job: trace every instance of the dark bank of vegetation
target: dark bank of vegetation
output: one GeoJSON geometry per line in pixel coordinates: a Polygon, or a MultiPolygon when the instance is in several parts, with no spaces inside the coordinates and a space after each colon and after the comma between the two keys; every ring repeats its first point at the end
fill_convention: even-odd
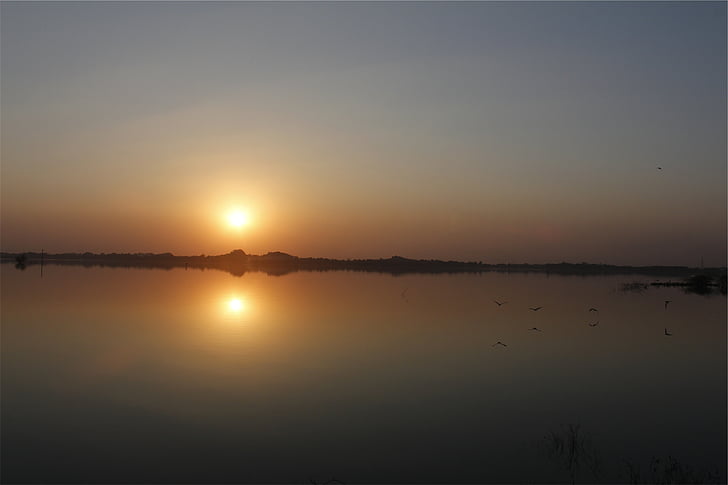
{"type": "MultiPolygon", "coordinates": [[[[547,458],[568,476],[570,483],[604,483],[604,473],[601,454],[595,445],[591,435],[583,430],[579,424],[562,425],[559,429],[550,431],[537,443],[547,458]]],[[[620,482],[632,484],[723,484],[720,467],[714,470],[698,469],[686,463],[682,463],[672,456],[666,458],[653,456],[646,466],[628,458],[621,461],[624,473],[620,473],[620,482]]],[[[724,466],[723,477],[726,470],[724,466]]]]}
{"type": "Polygon", "coordinates": [[[726,294],[727,290],[727,281],[726,274],[712,275],[701,273],[689,277],[682,281],[676,282],[671,281],[665,282],[653,282],[649,284],[654,287],[682,287],[686,292],[707,295],[717,291],[726,294]]]}
{"type": "Polygon", "coordinates": [[[261,271],[271,275],[281,275],[299,271],[356,271],[386,273],[395,275],[417,273],[431,274],[446,273],[476,273],[491,272],[538,273],[576,275],[638,274],[669,277],[689,277],[699,272],[710,279],[723,275],[724,281],[726,268],[712,268],[700,269],[678,266],[623,266],[581,263],[529,264],[491,264],[480,262],[471,262],[412,259],[396,256],[384,259],[352,259],[302,258],[281,252],[270,252],[264,255],[252,255],[238,249],[222,255],[176,256],[171,253],[65,253],[55,254],[33,253],[0,253],[3,262],[17,261],[22,257],[24,265],[44,263],[51,264],[116,267],[157,268],[165,269],[180,268],[217,269],[227,271],[236,276],[252,271],[261,271]]]}
{"type": "Polygon", "coordinates": [[[680,462],[671,455],[666,458],[652,457],[649,464],[644,468],[638,463],[630,461],[625,461],[625,466],[627,467],[630,484],[690,484],[694,485],[701,484],[715,484],[726,483],[721,480],[719,470],[699,470],[694,468],[688,464],[684,464],[680,462]]]}
{"type": "Polygon", "coordinates": [[[681,288],[684,292],[689,293],[703,295],[709,295],[719,293],[726,295],[728,291],[727,279],[725,271],[716,273],[700,269],[701,273],[689,276],[679,281],[667,280],[669,281],[654,281],[649,283],[638,281],[622,284],[622,291],[629,292],[642,293],[650,288],[673,287],[681,288]]]}
{"type": "Polygon", "coordinates": [[[568,473],[571,484],[575,484],[581,469],[586,468],[590,471],[593,478],[598,479],[601,473],[601,460],[599,452],[592,443],[591,437],[583,432],[579,424],[570,424],[562,426],[560,430],[551,430],[539,443],[548,458],[568,473]]]}

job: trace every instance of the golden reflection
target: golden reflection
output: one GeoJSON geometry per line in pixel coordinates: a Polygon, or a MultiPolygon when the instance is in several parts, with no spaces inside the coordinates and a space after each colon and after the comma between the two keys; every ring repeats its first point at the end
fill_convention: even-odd
{"type": "Polygon", "coordinates": [[[218,310],[219,314],[224,320],[237,322],[248,321],[253,314],[253,307],[251,304],[250,295],[234,292],[236,293],[228,293],[220,298],[218,301],[218,310]]]}

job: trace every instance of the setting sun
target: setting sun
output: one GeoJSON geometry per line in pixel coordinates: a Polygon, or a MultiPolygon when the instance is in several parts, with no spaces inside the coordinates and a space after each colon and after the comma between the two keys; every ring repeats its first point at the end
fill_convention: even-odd
{"type": "Polygon", "coordinates": [[[307,481],[314,483],[728,483],[728,204],[728,0],[297,2],[0,1],[0,377],[0,426],[0,483],[261,483],[307,481]]]}
{"type": "Polygon", "coordinates": [[[240,299],[236,298],[232,298],[234,299],[229,300],[228,305],[230,311],[237,312],[241,311],[244,307],[243,303],[240,299]]]}
{"type": "Polygon", "coordinates": [[[228,302],[228,307],[231,311],[238,312],[243,309],[243,302],[236,298],[234,298],[228,302]]]}
{"type": "Polygon", "coordinates": [[[248,224],[250,220],[248,214],[244,212],[238,211],[233,211],[228,214],[228,221],[231,226],[236,227],[241,227],[248,224]]]}

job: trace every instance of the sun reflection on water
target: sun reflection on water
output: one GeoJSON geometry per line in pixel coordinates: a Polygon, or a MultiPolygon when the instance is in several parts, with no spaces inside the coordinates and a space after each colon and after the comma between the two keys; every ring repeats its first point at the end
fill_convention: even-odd
{"type": "Polygon", "coordinates": [[[254,309],[248,294],[233,293],[229,293],[226,295],[221,297],[218,304],[218,311],[220,315],[225,321],[242,323],[245,322],[247,323],[252,316],[254,309]]]}

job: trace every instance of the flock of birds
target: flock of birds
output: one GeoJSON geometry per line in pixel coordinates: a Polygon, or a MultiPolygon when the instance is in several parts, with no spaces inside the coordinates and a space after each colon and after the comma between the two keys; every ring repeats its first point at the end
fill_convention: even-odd
{"type": "MultiPolygon", "coordinates": [[[[493,301],[499,308],[508,303],[507,301],[503,301],[493,300],[493,301]]],[[[498,341],[491,346],[493,347],[501,346],[506,347],[508,345],[500,341],[498,341]]],[[[542,309],[542,305],[537,307],[529,307],[529,310],[536,312],[542,309]]],[[[592,307],[587,310],[591,313],[594,312],[598,315],[600,311],[596,308],[592,307]]],[[[598,320],[594,323],[588,322],[587,323],[589,327],[595,327],[600,324],[598,320]]],[[[673,300],[664,300],[664,307],[667,311],[668,306],[673,300]]],[[[665,328],[664,331],[664,336],[670,336],[674,335],[665,328]]],[[[542,332],[542,330],[536,327],[533,327],[527,330],[532,331],[542,332]]]]}
{"type": "MultiPolygon", "coordinates": [[[[492,300],[499,308],[508,303],[507,301],[492,300]]],[[[409,302],[406,296],[409,288],[405,288],[401,293],[401,297],[407,302],[409,302]]],[[[498,341],[491,346],[494,347],[500,346],[507,347],[507,345],[500,341],[498,341]]],[[[541,305],[536,307],[529,307],[529,310],[536,312],[542,309],[541,305]]],[[[597,308],[591,307],[588,310],[589,313],[595,312],[598,316],[599,312],[597,308]]],[[[672,300],[664,300],[664,307],[666,311],[672,300]]],[[[595,323],[587,322],[589,327],[595,327],[599,325],[599,319],[595,323]]],[[[542,332],[542,330],[536,327],[532,327],[527,330],[531,331],[542,332]]],[[[674,335],[665,328],[664,333],[665,336],[670,336],[674,335]]],[[[661,166],[657,168],[661,170],[661,166]]]]}

